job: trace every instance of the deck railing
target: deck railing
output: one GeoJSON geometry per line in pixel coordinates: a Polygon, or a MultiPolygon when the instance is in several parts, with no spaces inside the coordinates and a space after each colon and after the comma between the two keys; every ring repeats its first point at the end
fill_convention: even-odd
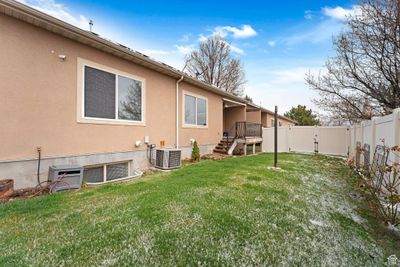
{"type": "Polygon", "coordinates": [[[236,138],[256,137],[262,137],[262,124],[240,121],[241,122],[236,122],[236,138]]]}

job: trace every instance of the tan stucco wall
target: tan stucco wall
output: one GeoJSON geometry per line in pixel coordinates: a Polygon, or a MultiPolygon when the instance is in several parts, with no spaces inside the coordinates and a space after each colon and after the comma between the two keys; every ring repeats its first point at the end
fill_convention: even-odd
{"type": "Polygon", "coordinates": [[[277,121],[281,122],[281,126],[294,125],[296,124],[293,123],[283,119],[280,119],[277,121]]]}
{"type": "MultiPolygon", "coordinates": [[[[159,145],[160,140],[166,140],[166,146],[175,146],[175,80],[164,75],[62,37],[12,18],[0,14],[0,63],[0,122],[1,126],[0,135],[2,146],[0,153],[0,160],[15,160],[35,158],[37,146],[42,148],[43,157],[51,157],[140,150],[146,149],[143,143],[144,136],[150,136],[150,142],[159,145]],[[95,124],[77,123],[77,63],[78,57],[110,67],[145,79],[145,126],[95,124]],[[137,149],[134,145],[137,140],[142,140],[142,146],[137,149]],[[67,59],[63,62],[58,58],[59,54],[67,55],[67,59]]],[[[202,144],[216,144],[222,135],[223,121],[222,98],[218,96],[182,82],[181,86],[184,90],[191,91],[208,98],[208,129],[183,129],[181,121],[179,125],[181,129],[180,145],[188,145],[190,138],[195,138],[202,144]]],[[[178,94],[182,99],[182,91],[178,94]]]]}
{"type": "MultiPolygon", "coordinates": [[[[262,121],[263,127],[272,127],[272,125],[271,120],[274,119],[274,115],[267,113],[263,112],[262,115],[262,121]]],[[[281,122],[281,126],[293,125],[295,124],[291,122],[281,118],[278,118],[278,122],[281,122]]]]}
{"type": "Polygon", "coordinates": [[[222,98],[211,93],[186,83],[180,85],[181,94],[180,92],[180,104],[181,112],[179,113],[181,122],[180,125],[181,128],[180,133],[180,146],[186,146],[190,145],[190,139],[194,139],[198,141],[199,144],[217,144],[221,140],[223,133],[223,103],[222,98]],[[184,113],[182,101],[183,101],[183,96],[185,92],[202,97],[207,98],[208,106],[208,123],[207,127],[203,128],[197,128],[185,127],[182,123],[184,113]]]}
{"type": "Polygon", "coordinates": [[[223,112],[224,120],[224,131],[229,131],[233,126],[236,122],[242,121],[246,121],[246,107],[244,106],[238,106],[236,107],[224,108],[224,114],[223,112]]]}
{"type": "Polygon", "coordinates": [[[266,113],[262,113],[261,118],[261,123],[263,127],[268,127],[268,114],[266,113]]]}
{"type": "Polygon", "coordinates": [[[260,124],[261,122],[261,110],[258,110],[254,111],[247,111],[246,114],[246,121],[248,122],[260,124]]]}

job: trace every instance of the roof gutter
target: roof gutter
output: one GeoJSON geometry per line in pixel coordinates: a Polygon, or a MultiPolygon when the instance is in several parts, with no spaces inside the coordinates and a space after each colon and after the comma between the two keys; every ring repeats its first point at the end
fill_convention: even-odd
{"type": "Polygon", "coordinates": [[[179,148],[179,84],[184,80],[184,76],[180,76],[182,77],[176,81],[176,142],[175,147],[178,148],[179,148]]]}

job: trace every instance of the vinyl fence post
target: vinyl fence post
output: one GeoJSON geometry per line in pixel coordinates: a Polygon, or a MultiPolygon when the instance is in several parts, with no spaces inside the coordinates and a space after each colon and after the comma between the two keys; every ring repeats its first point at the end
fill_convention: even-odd
{"type": "MultiPolygon", "coordinates": [[[[364,134],[365,122],[363,121],[362,120],[360,124],[361,128],[361,136],[360,138],[361,148],[364,148],[365,141],[364,138],[365,140],[364,136],[365,136],[364,134]]],[[[360,161],[363,162],[364,162],[364,156],[363,152],[360,156],[360,161]],[[361,158],[362,156],[362,160],[361,158]]]]}
{"type": "Polygon", "coordinates": [[[370,150],[375,152],[376,144],[377,146],[376,137],[376,117],[372,117],[371,120],[371,145],[370,148],[372,149],[370,150]]]}
{"type": "Polygon", "coordinates": [[[354,136],[354,137],[352,145],[352,150],[353,156],[356,156],[356,151],[357,135],[357,126],[355,123],[353,126],[354,134],[353,132],[354,136]]]}
{"type": "MultiPolygon", "coordinates": [[[[393,122],[392,120],[393,126],[393,135],[394,133],[393,140],[393,146],[400,145],[400,108],[393,110],[393,122]]],[[[400,163],[399,161],[399,157],[395,156],[393,158],[393,162],[397,164],[400,163]]]]}

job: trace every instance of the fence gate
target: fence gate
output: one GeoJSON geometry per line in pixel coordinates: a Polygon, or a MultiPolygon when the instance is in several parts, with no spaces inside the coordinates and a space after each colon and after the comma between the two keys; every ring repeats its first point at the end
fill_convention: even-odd
{"type": "MultiPolygon", "coordinates": [[[[328,126],[324,127],[316,126],[284,126],[278,128],[278,148],[279,152],[297,152],[316,153],[336,155],[341,155],[345,156],[348,155],[350,139],[348,127],[344,126],[328,126]]],[[[273,128],[263,128],[263,152],[273,152],[274,135],[273,128]]]]}
{"type": "Polygon", "coordinates": [[[318,152],[318,130],[316,127],[310,126],[304,126],[302,127],[290,127],[289,130],[290,138],[289,147],[290,151],[303,152],[318,152]]]}

